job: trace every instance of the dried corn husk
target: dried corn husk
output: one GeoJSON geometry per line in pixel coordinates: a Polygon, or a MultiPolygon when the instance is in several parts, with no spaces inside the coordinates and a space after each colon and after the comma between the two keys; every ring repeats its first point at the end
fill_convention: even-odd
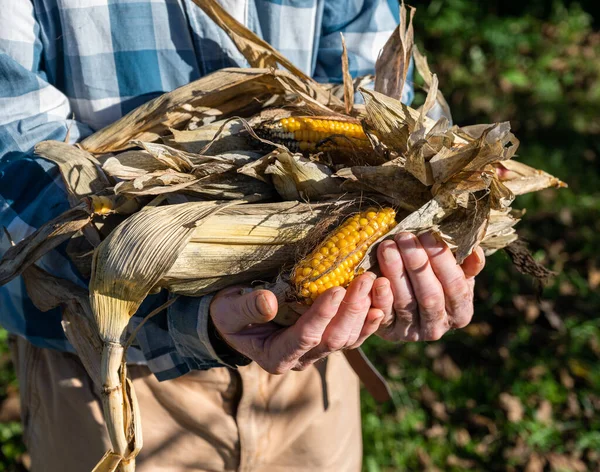
{"type": "Polygon", "coordinates": [[[413,19],[416,9],[410,7],[410,17],[407,24],[407,14],[404,2],[402,2],[400,10],[400,23],[386,43],[380,55],[377,60],[375,68],[376,69],[374,90],[388,96],[399,100],[405,83],[409,67],[414,41],[413,19]]]}
{"type": "Polygon", "coordinates": [[[354,88],[353,84],[352,77],[349,70],[349,62],[346,44],[343,34],[340,32],[342,47],[343,48],[341,61],[342,61],[343,89],[344,105],[346,114],[351,116],[354,106],[354,88]]]}

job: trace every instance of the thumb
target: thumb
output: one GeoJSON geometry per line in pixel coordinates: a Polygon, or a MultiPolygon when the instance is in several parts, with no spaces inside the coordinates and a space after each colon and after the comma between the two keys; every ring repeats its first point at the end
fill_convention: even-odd
{"type": "Polygon", "coordinates": [[[225,291],[216,295],[210,306],[210,313],[217,329],[224,334],[230,334],[237,333],[251,324],[262,324],[271,321],[277,313],[278,307],[276,296],[270,290],[259,290],[248,292],[241,290],[233,291],[225,291]]]}

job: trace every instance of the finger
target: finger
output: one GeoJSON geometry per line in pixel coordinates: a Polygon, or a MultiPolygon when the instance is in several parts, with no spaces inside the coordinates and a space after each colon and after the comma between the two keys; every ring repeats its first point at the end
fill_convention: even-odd
{"type": "Polygon", "coordinates": [[[482,248],[478,246],[463,262],[461,266],[466,278],[472,278],[478,275],[482,271],[485,266],[485,257],[484,252],[482,248]]]}
{"type": "Polygon", "coordinates": [[[276,296],[268,290],[258,290],[250,292],[245,292],[243,288],[229,289],[217,295],[213,300],[210,307],[210,312],[214,323],[219,332],[225,335],[235,333],[245,328],[249,325],[266,323],[270,321],[275,317],[278,307],[276,296]]]}
{"type": "MultiPolygon", "coordinates": [[[[332,321],[331,325],[327,329],[325,335],[327,335],[329,330],[334,334],[338,329],[343,332],[349,331],[346,341],[341,349],[348,347],[356,342],[361,332],[370,307],[372,304],[371,294],[376,275],[371,272],[366,272],[358,277],[352,282],[342,303],[340,311],[332,321]],[[359,282],[355,283],[356,279],[359,282]]],[[[339,337],[343,338],[343,335],[339,337]]]]}
{"type": "Polygon", "coordinates": [[[451,327],[461,328],[465,326],[470,322],[473,315],[473,294],[471,286],[467,281],[464,273],[461,267],[456,263],[456,259],[447,245],[443,242],[434,237],[431,233],[424,233],[419,238],[421,244],[428,255],[431,267],[435,275],[443,288],[443,292],[445,307],[448,317],[448,322],[451,327]]]}
{"type": "Polygon", "coordinates": [[[370,294],[375,277],[373,273],[365,273],[354,280],[349,286],[345,296],[335,316],[324,331],[321,342],[302,357],[299,364],[311,363],[332,353],[348,347],[356,343],[361,332],[371,305],[370,294]]]}
{"type": "Polygon", "coordinates": [[[348,347],[347,349],[355,349],[361,346],[367,338],[374,334],[379,328],[384,317],[384,313],[381,309],[377,308],[370,308],[366,318],[360,334],[357,340],[353,345],[348,347]]]}
{"type": "Polygon", "coordinates": [[[391,317],[393,313],[393,306],[394,298],[391,287],[390,281],[384,277],[380,277],[375,280],[371,293],[371,307],[380,309],[386,317],[391,317]]]}
{"type": "Polygon", "coordinates": [[[339,287],[328,290],[318,297],[310,308],[298,320],[295,324],[281,331],[275,336],[267,341],[263,348],[266,358],[264,367],[269,373],[280,374],[291,369],[303,355],[320,344],[325,330],[338,311],[346,293],[345,289],[339,287]]]}
{"type": "Polygon", "coordinates": [[[378,261],[382,274],[389,280],[393,298],[392,312],[387,314],[384,310],[385,317],[381,324],[381,336],[392,341],[417,341],[419,336],[419,322],[417,302],[410,281],[406,272],[398,246],[393,240],[382,241],[378,248],[378,261]]]}
{"type": "Polygon", "coordinates": [[[433,270],[427,253],[417,238],[412,233],[400,233],[395,239],[412,286],[418,305],[420,325],[420,334],[423,340],[430,341],[439,339],[449,328],[445,307],[444,292],[441,284],[433,270]]]}

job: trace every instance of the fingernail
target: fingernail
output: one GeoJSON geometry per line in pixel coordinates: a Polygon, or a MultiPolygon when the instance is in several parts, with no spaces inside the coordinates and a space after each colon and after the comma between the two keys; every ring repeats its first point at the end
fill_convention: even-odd
{"type": "Polygon", "coordinates": [[[431,232],[427,232],[420,235],[419,239],[424,246],[431,247],[436,246],[438,245],[438,241],[435,237],[431,232]]]}
{"type": "Polygon", "coordinates": [[[474,257],[475,258],[478,265],[480,265],[483,261],[481,257],[480,252],[479,252],[476,247],[473,251],[474,257]]]}
{"type": "Polygon", "coordinates": [[[392,263],[396,262],[400,259],[400,255],[397,249],[398,248],[396,248],[392,246],[388,246],[390,247],[386,247],[383,251],[383,255],[384,261],[388,263],[392,263]]]}
{"type": "Polygon", "coordinates": [[[272,313],[272,309],[271,305],[264,294],[260,294],[257,298],[256,304],[258,309],[260,313],[265,315],[269,315],[272,313]]]}
{"type": "Polygon", "coordinates": [[[345,294],[345,290],[341,289],[337,289],[332,295],[331,298],[331,302],[333,305],[337,305],[341,304],[341,303],[344,298],[345,294]]]}
{"type": "Polygon", "coordinates": [[[376,287],[375,292],[378,297],[383,297],[389,294],[389,287],[386,283],[386,285],[383,285],[376,287]]]}
{"type": "Polygon", "coordinates": [[[397,236],[396,241],[397,243],[400,248],[405,250],[418,247],[416,245],[416,239],[413,234],[409,233],[401,233],[397,236]]]}
{"type": "Polygon", "coordinates": [[[372,288],[373,280],[375,279],[371,278],[369,281],[365,278],[363,278],[360,282],[360,284],[358,292],[360,296],[364,296],[368,295],[372,288]]]}

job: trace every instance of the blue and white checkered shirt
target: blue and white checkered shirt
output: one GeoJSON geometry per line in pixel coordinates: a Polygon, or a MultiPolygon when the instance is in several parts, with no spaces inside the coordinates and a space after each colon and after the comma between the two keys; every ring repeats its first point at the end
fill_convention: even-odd
{"type": "MultiPolygon", "coordinates": [[[[69,139],[75,142],[114,121],[146,101],[221,68],[248,65],[228,37],[190,0],[0,0],[0,226],[4,226],[15,241],[21,240],[42,224],[69,208],[64,188],[54,164],[32,155],[33,146],[44,139],[64,140],[70,128],[69,139]]],[[[280,51],[302,70],[320,81],[341,82],[341,31],[346,38],[352,76],[373,73],[375,58],[398,22],[398,2],[382,0],[219,0],[232,15],[280,51]]],[[[207,339],[206,326],[210,297],[196,298],[181,297],[165,314],[151,319],[139,333],[137,355],[162,380],[176,377],[194,369],[205,369],[222,365],[207,339]]],[[[13,333],[23,336],[37,346],[71,351],[62,331],[60,310],[42,313],[31,304],[20,277],[0,289],[0,324],[13,333]]],[[[66,255],[64,247],[60,247],[37,262],[43,269],[57,276],[87,285],[66,255]]],[[[148,298],[132,322],[139,322],[144,314],[164,301],[165,294],[148,298]]],[[[1,235],[0,256],[9,248],[9,239],[1,235]]]]}

